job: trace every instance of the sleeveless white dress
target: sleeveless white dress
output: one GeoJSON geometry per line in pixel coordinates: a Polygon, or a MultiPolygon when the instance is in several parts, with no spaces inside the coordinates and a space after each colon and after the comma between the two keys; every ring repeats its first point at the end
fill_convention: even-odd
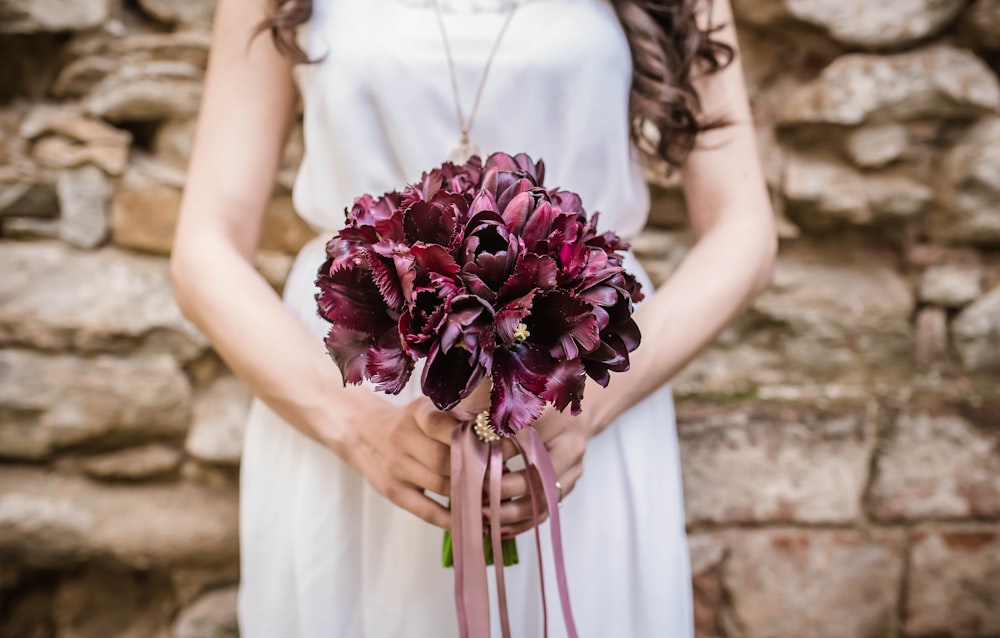
{"type": "MultiPolygon", "coordinates": [[[[256,399],[249,415],[241,473],[241,576],[239,618],[243,638],[446,638],[457,635],[453,594],[453,571],[440,566],[442,531],[388,502],[333,453],[298,432],[256,399]]],[[[344,209],[358,195],[395,189],[446,159],[459,138],[448,67],[432,4],[427,0],[316,0],[312,21],[302,35],[308,52],[324,61],[296,69],[304,99],[305,155],[293,192],[298,212],[319,234],[300,251],[285,287],[284,303],[321,342],[328,326],[316,316],[313,281],[324,256],[324,242],[343,223],[344,209]]],[[[482,151],[526,152],[546,162],[545,184],[579,192],[588,211],[601,211],[600,225],[629,238],[639,233],[646,221],[650,196],[628,135],[627,114],[631,61],[626,39],[608,0],[522,0],[493,62],[470,136],[482,151]]],[[[587,447],[584,474],[561,508],[568,586],[580,636],[689,638],[693,633],[691,586],[673,402],[668,384],[620,417],[587,447]]],[[[441,0],[466,112],[505,14],[499,0],[441,0]]],[[[521,638],[542,636],[536,553],[532,532],[518,537],[521,564],[505,570],[513,636],[521,638]]],[[[545,575],[552,637],[564,635],[550,563],[545,575]]],[[[630,252],[625,263],[651,294],[650,280],[630,252]]],[[[403,402],[420,395],[418,373],[400,395],[386,399],[403,402]]],[[[582,407],[601,400],[588,393],[582,407]]],[[[542,553],[552,557],[546,540],[542,553]]]]}

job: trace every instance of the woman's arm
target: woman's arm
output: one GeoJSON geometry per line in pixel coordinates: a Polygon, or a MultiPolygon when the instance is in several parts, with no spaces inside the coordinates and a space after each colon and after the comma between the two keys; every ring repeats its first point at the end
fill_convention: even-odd
{"type": "Polygon", "coordinates": [[[364,389],[343,386],[341,377],[320,343],[285,308],[276,294],[252,266],[264,211],[271,194],[280,153],[294,114],[295,91],[289,63],[277,53],[267,33],[253,37],[270,4],[264,0],[219,0],[204,94],[170,265],[176,297],[184,314],[207,336],[219,354],[253,392],[292,425],[344,458],[384,495],[425,520],[446,528],[450,526],[449,512],[423,494],[423,489],[445,494],[448,490],[448,443],[454,420],[423,400],[399,409],[364,389]]]}
{"type": "Polygon", "coordinates": [[[640,307],[635,316],[642,333],[642,344],[632,355],[630,371],[614,376],[606,389],[594,388],[601,401],[591,401],[589,419],[597,432],[669,380],[703,349],[770,284],[777,247],[777,231],[759,157],[729,0],[714,0],[713,23],[726,25],[718,32],[717,39],[732,46],[737,55],[732,64],[721,72],[700,78],[696,84],[707,117],[721,116],[732,125],[702,133],[680,171],[695,244],[665,283],[640,307]]]}
{"type": "MultiPolygon", "coordinates": [[[[580,417],[547,409],[535,424],[548,446],[564,494],[570,492],[582,473],[587,440],[601,432],[620,415],[667,382],[706,346],[769,285],[777,248],[777,232],[759,156],[728,0],[714,0],[713,24],[725,24],[715,39],[730,45],[738,55],[724,71],[701,78],[696,84],[706,116],[723,118],[732,125],[701,134],[681,170],[688,211],[696,243],[667,281],[651,295],[634,316],[642,332],[642,343],[632,355],[630,371],[614,375],[606,389],[589,380],[580,417]]],[[[519,521],[505,530],[516,534],[530,527],[530,510],[515,501],[504,504],[504,519],[519,521]]],[[[524,491],[528,482],[524,471],[505,475],[502,494],[506,498],[524,491]]]]}

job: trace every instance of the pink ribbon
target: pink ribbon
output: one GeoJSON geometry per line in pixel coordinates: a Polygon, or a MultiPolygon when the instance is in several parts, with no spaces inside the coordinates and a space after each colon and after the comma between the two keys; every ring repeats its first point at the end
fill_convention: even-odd
{"type": "MultiPolygon", "coordinates": [[[[453,552],[455,575],[455,600],[461,638],[486,638],[490,637],[489,600],[483,540],[482,494],[484,482],[488,478],[490,538],[493,554],[502,638],[510,638],[499,521],[500,490],[503,466],[503,456],[501,442],[484,443],[475,435],[471,423],[464,423],[453,432],[451,449],[452,487],[451,499],[453,552]]],[[[524,458],[526,467],[538,476],[549,515],[552,544],[557,583],[566,631],[569,638],[578,638],[572,614],[565,571],[558,512],[559,497],[554,468],[543,442],[533,427],[520,430],[512,441],[524,458]]],[[[542,513],[533,476],[530,476],[529,487],[535,530],[544,625],[547,637],[548,623],[541,552],[541,539],[538,527],[542,513]]]]}

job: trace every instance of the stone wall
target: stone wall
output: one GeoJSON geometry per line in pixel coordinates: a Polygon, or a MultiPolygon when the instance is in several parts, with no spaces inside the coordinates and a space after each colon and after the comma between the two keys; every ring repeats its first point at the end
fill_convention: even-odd
{"type": "MultiPolygon", "coordinates": [[[[781,221],[782,246],[774,286],[674,381],[683,454],[699,636],[735,638],[1000,637],[1000,82],[1000,3],[996,0],[737,0],[745,59],[768,178],[781,221]]],[[[237,552],[236,474],[247,393],[179,313],[171,297],[166,264],[209,42],[210,1],[6,0],[0,3],[0,427],[0,637],[210,637],[233,635],[237,552]]],[[[279,289],[293,253],[311,234],[291,211],[289,188],[302,140],[293,134],[269,212],[258,268],[279,289]]],[[[689,244],[677,181],[654,179],[655,204],[649,228],[635,245],[658,282],[668,275],[689,244]]]]}

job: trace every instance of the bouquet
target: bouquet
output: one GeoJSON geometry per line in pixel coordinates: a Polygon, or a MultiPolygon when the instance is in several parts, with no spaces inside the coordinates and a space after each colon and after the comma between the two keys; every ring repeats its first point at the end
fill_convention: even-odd
{"type": "MultiPolygon", "coordinates": [[[[455,539],[446,536],[446,551],[454,545],[460,623],[463,615],[462,588],[480,586],[490,554],[513,558],[509,546],[502,549],[495,524],[492,538],[480,544],[482,520],[478,513],[484,476],[490,470],[490,507],[497,507],[502,457],[498,440],[509,437],[541,476],[551,520],[557,565],[561,565],[553,471],[543,444],[531,426],[547,404],[579,414],[587,376],[606,387],[612,371],[628,370],[630,353],[640,344],[639,329],[632,318],[633,304],[643,298],[638,282],[622,267],[623,251],[629,247],[614,232],[597,232],[597,214],[588,216],[577,194],[543,186],[544,164],[524,154],[495,153],[484,160],[474,155],[463,165],[448,163],[423,174],[421,180],[379,197],[362,194],[346,212],[346,226],[326,244],[327,257],[317,277],[319,314],[332,324],[324,344],[348,384],[368,380],[380,391],[397,394],[406,386],[418,360],[425,359],[420,378],[421,390],[441,411],[454,408],[483,382],[491,383],[489,408],[454,433],[452,449],[452,504],[455,539]],[[461,578],[469,563],[481,564],[482,579],[461,578]],[[480,534],[471,542],[477,520],[480,534]]],[[[567,596],[562,596],[564,616],[571,627],[567,596]]],[[[502,568],[498,563],[497,578],[502,592],[502,568]]]]}

